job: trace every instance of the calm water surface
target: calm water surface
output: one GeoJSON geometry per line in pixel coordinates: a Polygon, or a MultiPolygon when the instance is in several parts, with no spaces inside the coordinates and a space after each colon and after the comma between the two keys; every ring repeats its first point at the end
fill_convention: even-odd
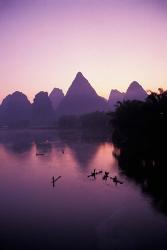
{"type": "Polygon", "coordinates": [[[111,143],[103,141],[97,138],[91,139],[84,136],[69,134],[59,134],[54,131],[0,131],[0,201],[0,250],[11,249],[25,250],[35,249],[57,250],[72,249],[77,250],[82,249],[87,250],[130,249],[167,249],[167,217],[159,213],[153,208],[149,197],[143,194],[138,186],[120,173],[117,163],[112,154],[113,147],[111,143]],[[111,176],[117,175],[125,183],[116,186],[111,180],[105,181],[102,180],[102,175],[98,175],[95,180],[87,177],[93,169],[109,171],[111,176]],[[55,187],[52,186],[51,177],[53,176],[63,176],[55,183],[55,187]],[[36,153],[43,153],[44,155],[36,156],[36,153]]]}

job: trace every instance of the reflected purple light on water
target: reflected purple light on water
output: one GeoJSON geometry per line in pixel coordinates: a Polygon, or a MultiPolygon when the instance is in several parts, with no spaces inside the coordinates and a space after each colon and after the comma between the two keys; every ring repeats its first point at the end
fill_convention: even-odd
{"type": "Polygon", "coordinates": [[[0,228],[0,238],[4,249],[104,249],[111,249],[115,247],[118,249],[140,249],[141,244],[152,246],[152,243],[156,246],[161,242],[166,242],[167,222],[166,218],[154,211],[151,207],[148,199],[142,195],[139,188],[119,173],[119,169],[116,161],[112,154],[113,148],[112,143],[88,142],[80,142],[76,141],[64,142],[58,138],[54,138],[54,140],[49,140],[45,146],[39,143],[38,145],[34,142],[27,147],[21,147],[15,142],[0,143],[0,195],[1,199],[0,214],[1,227],[0,228]],[[96,176],[95,180],[87,177],[94,169],[105,171],[109,171],[111,176],[117,175],[125,184],[115,186],[111,180],[103,181],[101,175],[96,176]],[[62,176],[55,184],[54,189],[51,182],[52,176],[62,176]],[[45,153],[36,157],[37,150],[45,153]],[[149,241],[151,236],[153,243],[149,241]]]}

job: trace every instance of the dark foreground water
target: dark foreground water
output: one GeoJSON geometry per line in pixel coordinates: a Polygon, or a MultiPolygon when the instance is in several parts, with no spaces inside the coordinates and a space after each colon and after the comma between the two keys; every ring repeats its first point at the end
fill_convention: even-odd
{"type": "Polygon", "coordinates": [[[111,143],[102,141],[97,136],[93,138],[85,135],[78,135],[60,133],[53,131],[0,131],[0,249],[4,250],[8,249],[13,250],[35,250],[40,249],[53,250],[78,250],[82,249],[86,250],[131,249],[135,250],[140,249],[154,249],[163,250],[167,249],[167,217],[157,212],[151,205],[151,199],[143,194],[138,186],[120,173],[117,163],[112,154],[113,147],[111,143]],[[102,175],[98,175],[95,180],[87,177],[93,169],[109,171],[111,176],[117,175],[125,183],[116,185],[111,180],[103,181],[102,175]],[[55,187],[52,186],[51,177],[53,176],[63,176],[55,183],[55,187]],[[45,155],[36,155],[36,153],[41,153],[45,155]]]}

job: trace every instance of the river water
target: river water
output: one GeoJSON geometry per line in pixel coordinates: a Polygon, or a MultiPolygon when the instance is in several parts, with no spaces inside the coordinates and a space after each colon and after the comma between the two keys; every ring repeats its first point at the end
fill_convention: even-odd
{"type": "Polygon", "coordinates": [[[28,250],[32,249],[61,250],[67,249],[78,250],[82,249],[86,250],[139,249],[167,249],[167,217],[156,210],[152,205],[151,198],[143,193],[137,184],[123,175],[122,175],[116,160],[112,155],[113,147],[112,143],[98,138],[92,138],[81,135],[74,135],[70,132],[42,131],[0,131],[0,138],[0,249],[4,250],[8,249],[13,250],[28,250]],[[111,179],[103,180],[104,170],[109,172],[111,176],[117,176],[124,183],[116,185],[111,179]],[[96,178],[88,177],[94,169],[103,173],[96,175],[96,178]],[[53,175],[55,177],[61,176],[53,185],[52,180],[53,175]]]}

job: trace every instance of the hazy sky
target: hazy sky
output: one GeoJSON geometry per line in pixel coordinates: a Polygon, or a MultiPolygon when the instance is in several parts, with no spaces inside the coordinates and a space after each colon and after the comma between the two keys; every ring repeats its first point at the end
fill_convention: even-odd
{"type": "Polygon", "coordinates": [[[109,93],[112,88],[116,88],[123,91],[126,90],[131,81],[136,80],[143,85],[144,89],[156,89],[160,87],[167,89],[167,0],[0,0],[0,100],[17,89],[23,92],[32,100],[34,96],[38,91],[42,90],[50,92],[54,87],[61,87],[65,93],[77,72],[81,71],[100,95],[108,97],[109,93]]]}

